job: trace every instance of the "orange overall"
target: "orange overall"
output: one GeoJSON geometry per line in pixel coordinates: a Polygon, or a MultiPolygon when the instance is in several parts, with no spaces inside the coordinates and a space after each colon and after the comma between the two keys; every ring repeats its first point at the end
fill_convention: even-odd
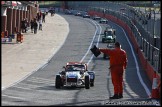
{"type": "Polygon", "coordinates": [[[114,88],[114,94],[123,94],[123,74],[125,67],[126,69],[127,63],[127,56],[125,51],[120,48],[115,47],[117,48],[113,49],[103,49],[99,48],[100,51],[110,56],[110,69],[112,80],[112,81],[114,88]]]}

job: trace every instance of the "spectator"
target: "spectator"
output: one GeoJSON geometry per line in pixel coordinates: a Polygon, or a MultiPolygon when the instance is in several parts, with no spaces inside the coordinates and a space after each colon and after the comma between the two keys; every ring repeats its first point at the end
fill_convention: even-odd
{"type": "Polygon", "coordinates": [[[31,33],[33,33],[34,25],[34,21],[32,19],[30,23],[31,27],[31,33]]]}
{"type": "Polygon", "coordinates": [[[39,20],[39,30],[42,30],[42,20],[39,20]]]}
{"type": "Polygon", "coordinates": [[[27,19],[24,19],[25,24],[24,22],[25,26],[24,27],[25,33],[26,33],[28,25],[28,23],[27,19]]]}
{"type": "Polygon", "coordinates": [[[38,33],[37,32],[38,26],[36,19],[35,18],[33,26],[34,28],[34,34],[38,33]]]}
{"type": "Polygon", "coordinates": [[[44,22],[45,24],[45,13],[43,13],[42,20],[42,24],[44,22]]]}
{"type": "Polygon", "coordinates": [[[21,30],[23,34],[25,31],[25,20],[24,18],[21,22],[21,30]]]}

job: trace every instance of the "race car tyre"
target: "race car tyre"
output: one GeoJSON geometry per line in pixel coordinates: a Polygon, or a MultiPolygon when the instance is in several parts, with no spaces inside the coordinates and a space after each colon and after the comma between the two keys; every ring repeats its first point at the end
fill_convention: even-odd
{"type": "Polygon", "coordinates": [[[94,85],[95,76],[94,72],[88,71],[88,73],[90,76],[90,86],[93,87],[94,85]]]}
{"type": "Polygon", "coordinates": [[[88,89],[90,88],[90,80],[89,75],[87,76],[85,76],[85,88],[88,89]]]}
{"type": "Polygon", "coordinates": [[[55,83],[55,87],[58,89],[61,88],[62,84],[61,78],[58,74],[56,77],[55,83]]]}
{"type": "Polygon", "coordinates": [[[116,40],[114,38],[114,44],[116,40]]]}

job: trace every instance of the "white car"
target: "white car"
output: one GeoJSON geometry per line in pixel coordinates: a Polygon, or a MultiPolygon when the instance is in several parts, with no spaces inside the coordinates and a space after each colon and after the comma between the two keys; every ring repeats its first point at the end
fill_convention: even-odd
{"type": "Polygon", "coordinates": [[[102,18],[99,22],[99,23],[103,23],[108,24],[108,20],[104,18],[102,18]]]}
{"type": "Polygon", "coordinates": [[[85,15],[84,13],[83,18],[90,18],[90,15],[86,14],[85,15]]]}
{"type": "Polygon", "coordinates": [[[85,89],[89,89],[91,87],[89,86],[94,86],[94,83],[95,75],[93,71],[88,71],[87,69],[87,65],[86,63],[78,62],[69,62],[66,64],[67,65],[62,68],[66,69],[60,72],[58,72],[60,73],[56,75],[55,86],[56,88],[67,87],[82,87],[80,86],[87,88],[85,89]]]}
{"type": "Polygon", "coordinates": [[[100,20],[102,18],[96,15],[91,18],[94,20],[100,20]]]}

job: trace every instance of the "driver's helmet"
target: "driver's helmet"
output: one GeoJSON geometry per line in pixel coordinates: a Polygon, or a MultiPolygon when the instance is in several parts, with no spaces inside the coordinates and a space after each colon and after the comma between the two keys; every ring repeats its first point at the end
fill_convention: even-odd
{"type": "Polygon", "coordinates": [[[68,65],[66,68],[67,71],[73,71],[73,69],[74,71],[73,66],[68,65]]]}

